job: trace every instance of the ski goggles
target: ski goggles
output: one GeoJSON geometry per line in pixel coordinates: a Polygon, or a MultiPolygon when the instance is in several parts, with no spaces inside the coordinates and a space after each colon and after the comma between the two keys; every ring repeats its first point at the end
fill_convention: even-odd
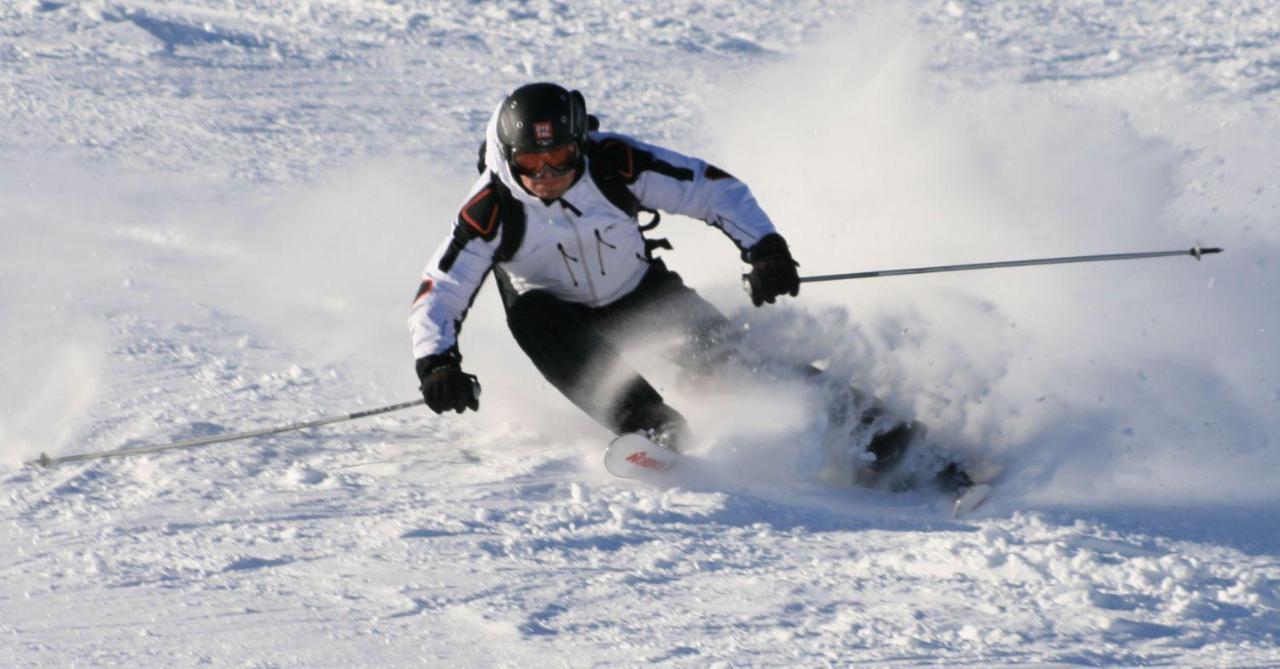
{"type": "Polygon", "coordinates": [[[567,173],[576,166],[580,154],[576,142],[538,151],[516,151],[512,153],[511,162],[513,170],[519,174],[540,178],[561,176],[567,173]]]}

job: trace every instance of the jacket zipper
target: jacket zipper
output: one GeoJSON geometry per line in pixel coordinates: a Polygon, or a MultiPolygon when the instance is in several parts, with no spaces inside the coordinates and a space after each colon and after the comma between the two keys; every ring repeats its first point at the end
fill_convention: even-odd
{"type": "Polygon", "coordinates": [[[600,272],[602,275],[607,275],[602,253],[602,245],[616,250],[617,247],[603,240],[601,233],[597,228],[594,233],[597,242],[596,247],[600,272]]]}
{"type": "Polygon", "coordinates": [[[575,258],[569,255],[561,243],[557,243],[557,248],[561,254],[566,269],[569,274],[574,287],[578,287],[579,283],[577,282],[576,277],[569,263],[570,259],[577,263],[579,258],[575,258]]]}
{"type": "MultiPolygon", "coordinates": [[[[585,257],[585,248],[580,235],[577,225],[572,216],[566,215],[565,219],[570,225],[574,233],[580,255],[585,257]]],[[[583,264],[586,270],[584,273],[589,293],[593,304],[599,302],[598,294],[594,286],[589,268],[584,261],[583,264]]],[[[580,216],[582,213],[565,200],[559,199],[560,202],[565,209],[580,216]]],[[[560,252],[567,257],[569,257],[562,247],[560,252]]],[[[575,278],[575,287],[578,285],[575,278]]]]}

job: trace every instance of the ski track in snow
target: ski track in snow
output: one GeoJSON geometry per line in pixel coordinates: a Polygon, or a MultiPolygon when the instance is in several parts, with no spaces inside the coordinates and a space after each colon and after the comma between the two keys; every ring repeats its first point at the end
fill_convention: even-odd
{"type": "MultiPolygon", "coordinates": [[[[997,666],[1280,666],[1280,505],[1271,488],[1280,388],[1265,332],[1274,322],[1279,164],[1255,147],[1279,146],[1280,8],[1273,2],[918,2],[892,9],[879,2],[476,3],[17,1],[0,8],[0,136],[4,375],[0,396],[0,666],[997,666]],[[1095,412],[1078,412],[1066,390],[1019,403],[1002,399],[1001,380],[1035,375],[1000,353],[1032,335],[994,330],[987,349],[964,349],[914,315],[872,310],[817,311],[812,328],[848,332],[855,359],[896,351],[890,362],[853,375],[903,401],[924,386],[916,410],[1017,464],[977,518],[950,519],[943,498],[834,487],[743,462],[718,473],[728,453],[716,450],[661,485],[615,480],[602,471],[603,434],[574,413],[502,342],[501,322],[484,294],[462,340],[487,387],[482,414],[442,418],[417,410],[257,440],[38,471],[20,460],[262,428],[411,398],[403,303],[434,240],[466,186],[480,129],[501,93],[532,77],[578,83],[606,122],[657,142],[736,155],[769,131],[717,148],[718,95],[759,70],[785,66],[806,44],[849,35],[868,15],[906,15],[932,91],[1028,90],[1069,110],[1113,101],[1141,141],[1117,133],[1115,163],[1180,159],[1171,231],[1234,241],[1240,270],[1220,269],[1222,316],[1254,314],[1244,325],[1157,327],[1187,316],[1165,303],[1152,307],[1153,350],[1135,379],[1071,369],[1066,389],[1099,398],[1095,412]],[[1129,445],[1176,421],[1221,437],[1168,446],[1135,465],[1129,445]],[[1106,415],[1102,394],[1130,400],[1129,415],[1106,415]],[[1208,358],[1204,368],[1159,362],[1172,354],[1208,358]],[[1019,422],[1051,404],[1066,418],[1019,422]],[[1166,406],[1157,385],[1192,387],[1166,406]],[[1219,335],[1230,352],[1196,349],[1219,335]]],[[[1096,290],[1097,271],[1070,287],[1099,300],[1122,344],[1129,302],[1104,300],[1152,290],[1152,283],[1096,290]]],[[[999,298],[947,302],[978,338],[1005,317],[999,298]]],[[[879,96],[894,97],[900,62],[890,57],[867,76],[879,96]]],[[[776,332],[791,321],[756,315],[752,330],[805,346],[776,332]]],[[[1018,141],[1021,117],[984,109],[1018,141]]],[[[1204,299],[1175,278],[1155,273],[1190,303],[1204,299]]],[[[746,180],[769,191],[768,172],[739,158],[754,174],[746,180]]],[[[1040,242],[1068,235],[1044,225],[1025,234],[1040,242]]],[[[1108,353],[1078,344],[1090,367],[1108,353]]],[[[1050,306],[1023,320],[1055,323],[1050,306]]],[[[944,151],[923,161],[948,166],[944,151]]],[[[743,445],[744,459],[769,454],[743,445]]]]}

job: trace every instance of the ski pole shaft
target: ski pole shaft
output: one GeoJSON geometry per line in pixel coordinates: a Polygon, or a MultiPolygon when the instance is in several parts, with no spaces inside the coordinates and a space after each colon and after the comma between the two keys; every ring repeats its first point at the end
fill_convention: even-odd
{"type": "Polygon", "coordinates": [[[367,410],[309,421],[244,432],[186,440],[172,443],[141,446],[57,457],[51,457],[44,453],[37,459],[25,464],[47,467],[68,462],[129,456],[233,441],[294,431],[363,418],[397,411],[424,404],[423,398],[367,410]]]}
{"type": "Polygon", "coordinates": [[[902,269],[861,272],[800,277],[800,282],[804,283],[931,273],[1043,265],[1152,258],[1189,255],[1198,260],[1203,256],[1222,252],[1222,248],[1204,248],[1197,246],[1189,250],[1127,253],[1079,256],[979,263],[902,269]]]}

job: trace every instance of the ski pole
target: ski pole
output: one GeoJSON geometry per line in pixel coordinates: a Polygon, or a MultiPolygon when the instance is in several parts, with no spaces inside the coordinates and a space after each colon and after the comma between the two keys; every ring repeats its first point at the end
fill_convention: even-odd
{"type": "Polygon", "coordinates": [[[227,442],[294,431],[388,413],[424,404],[424,399],[418,399],[413,401],[409,401],[347,414],[281,426],[231,434],[192,439],[171,443],[122,448],[104,451],[58,457],[51,457],[43,452],[37,460],[27,461],[26,465],[37,465],[48,467],[67,462],[129,456],[175,449],[186,448],[216,443],[227,442]]]}
{"type": "Polygon", "coordinates": [[[905,275],[1027,266],[1151,258],[1190,255],[1198,261],[1205,255],[1221,253],[1222,248],[1203,248],[1198,245],[1188,250],[1109,254],[992,262],[903,269],[886,270],[800,277],[799,282],[804,283],[905,275]]]}

